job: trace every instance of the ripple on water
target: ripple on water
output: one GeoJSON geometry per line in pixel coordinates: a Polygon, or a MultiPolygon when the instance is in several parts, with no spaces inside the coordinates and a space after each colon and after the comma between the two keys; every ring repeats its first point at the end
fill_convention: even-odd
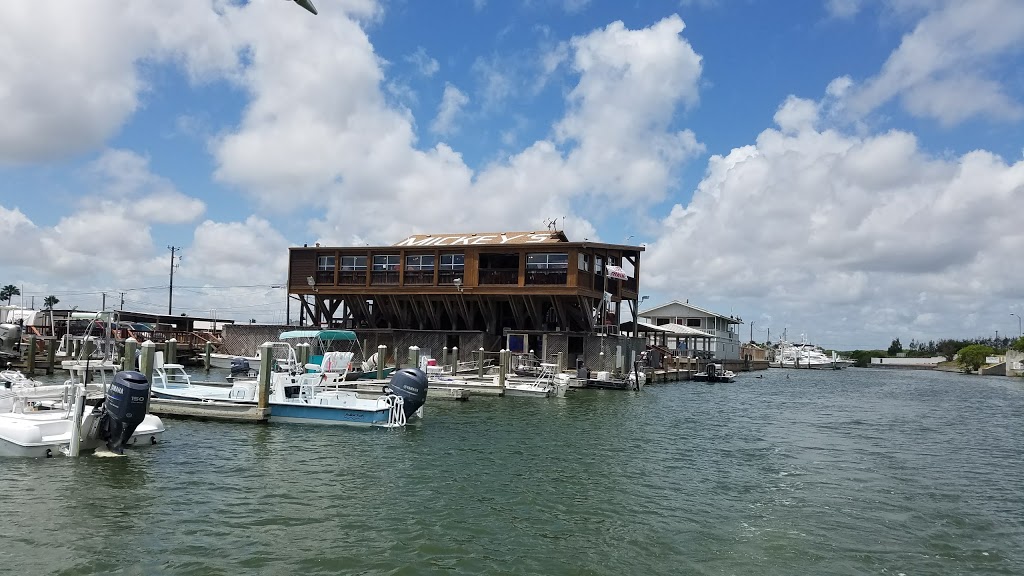
{"type": "Polygon", "coordinates": [[[281,425],[257,426],[170,420],[163,445],[130,451],[128,457],[4,461],[0,564],[14,573],[275,574],[484,574],[867,574],[1024,574],[1024,496],[1012,487],[1024,485],[1024,451],[1020,443],[1024,387],[1012,382],[944,374],[849,370],[835,373],[769,371],[762,380],[743,375],[732,385],[706,386],[687,384],[649,386],[643,393],[580,392],[559,400],[475,398],[466,403],[433,403],[423,424],[400,431],[281,425]]]}

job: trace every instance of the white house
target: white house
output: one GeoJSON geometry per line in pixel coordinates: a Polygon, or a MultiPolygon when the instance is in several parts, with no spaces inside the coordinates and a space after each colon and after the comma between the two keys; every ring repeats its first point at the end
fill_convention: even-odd
{"type": "Polygon", "coordinates": [[[675,324],[709,334],[709,338],[694,338],[678,337],[674,339],[669,335],[670,346],[680,351],[685,355],[692,351],[709,352],[714,359],[741,359],[740,350],[741,343],[736,326],[743,323],[740,318],[722,315],[693,305],[688,302],[673,301],[669,303],[645,310],[641,310],[638,314],[639,321],[659,326],[675,324]]]}

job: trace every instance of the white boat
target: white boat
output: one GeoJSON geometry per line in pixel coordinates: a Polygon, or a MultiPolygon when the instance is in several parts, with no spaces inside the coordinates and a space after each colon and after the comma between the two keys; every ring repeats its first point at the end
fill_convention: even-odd
{"type": "MultiPolygon", "coordinates": [[[[540,363],[540,372],[535,378],[519,376],[513,373],[506,376],[504,387],[505,395],[512,396],[547,397],[564,397],[568,388],[570,377],[564,374],[556,374],[557,365],[549,363],[540,363]]],[[[498,376],[494,376],[494,382],[497,383],[498,376]]]]}
{"type": "Polygon", "coordinates": [[[736,375],[733,371],[725,369],[723,365],[715,363],[708,363],[703,371],[698,372],[693,375],[693,380],[710,383],[721,382],[734,382],[736,375]]]}
{"type": "Polygon", "coordinates": [[[821,348],[807,342],[793,343],[783,341],[777,346],[776,359],[770,366],[784,368],[828,370],[838,370],[851,366],[854,361],[840,357],[834,350],[829,356],[821,348]]]}
{"type": "Polygon", "coordinates": [[[255,380],[247,380],[235,382],[229,387],[225,386],[194,385],[182,364],[164,363],[163,352],[155,352],[151,396],[158,399],[201,401],[231,401],[254,404],[257,400],[257,386],[255,380]]]}
{"type": "Polygon", "coordinates": [[[324,386],[320,380],[320,374],[314,372],[275,374],[270,397],[271,422],[282,422],[393,427],[404,426],[412,416],[422,416],[422,408],[425,402],[428,385],[426,374],[415,368],[407,368],[394,372],[386,388],[387,392],[375,398],[367,398],[352,388],[333,388],[324,386]]]}
{"type": "Polygon", "coordinates": [[[155,444],[164,432],[164,427],[160,418],[147,413],[149,394],[149,384],[142,375],[136,372],[120,372],[113,376],[100,401],[93,405],[88,404],[91,386],[76,379],[74,374],[64,385],[48,386],[18,386],[2,392],[10,401],[10,409],[0,414],[0,455],[13,456],[48,457],[63,454],[76,457],[82,450],[93,450],[103,446],[116,453],[123,453],[124,446],[155,444]]]}

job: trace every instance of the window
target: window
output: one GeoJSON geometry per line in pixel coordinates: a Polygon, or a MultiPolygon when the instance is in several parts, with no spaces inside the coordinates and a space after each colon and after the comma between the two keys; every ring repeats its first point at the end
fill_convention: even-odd
{"type": "Polygon", "coordinates": [[[464,269],[464,254],[441,254],[440,259],[440,270],[458,270],[460,271],[464,269]]]}
{"type": "Polygon", "coordinates": [[[527,270],[566,270],[568,267],[568,255],[563,253],[536,253],[527,255],[527,270]]]}
{"type": "Polygon", "coordinates": [[[317,256],[317,271],[333,271],[335,267],[335,256],[331,255],[332,256],[317,256]]]}
{"type": "Polygon", "coordinates": [[[589,255],[581,253],[578,256],[578,269],[582,271],[589,271],[589,255]]]}
{"type": "Polygon", "coordinates": [[[688,327],[701,328],[701,318],[686,318],[686,326],[688,327]]]}
{"type": "Polygon", "coordinates": [[[366,268],[367,256],[341,256],[341,271],[354,271],[365,270],[366,268]]]}
{"type": "Polygon", "coordinates": [[[603,261],[601,256],[595,256],[595,274],[600,275],[603,271],[603,261]]]}
{"type": "Polygon", "coordinates": [[[375,255],[373,258],[373,271],[394,271],[398,269],[400,262],[400,256],[396,255],[375,255]]]}
{"type": "Polygon", "coordinates": [[[411,255],[406,257],[406,271],[432,271],[434,268],[435,259],[434,255],[411,255]]]}

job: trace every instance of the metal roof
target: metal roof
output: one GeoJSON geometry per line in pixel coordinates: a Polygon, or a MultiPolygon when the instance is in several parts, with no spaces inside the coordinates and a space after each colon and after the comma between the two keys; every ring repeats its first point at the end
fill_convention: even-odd
{"type": "MultiPolygon", "coordinates": [[[[706,332],[678,324],[672,323],[661,325],[656,325],[641,321],[636,321],[639,331],[652,332],[667,332],[678,336],[699,337],[713,338],[714,336],[706,332]]],[[[622,326],[630,325],[632,328],[632,322],[625,322],[622,326]]]]}
{"type": "Polygon", "coordinates": [[[563,243],[569,241],[562,231],[544,231],[508,232],[494,232],[451,234],[424,234],[412,235],[394,245],[397,246],[414,246],[419,247],[436,246],[483,245],[536,244],[563,243]]]}

